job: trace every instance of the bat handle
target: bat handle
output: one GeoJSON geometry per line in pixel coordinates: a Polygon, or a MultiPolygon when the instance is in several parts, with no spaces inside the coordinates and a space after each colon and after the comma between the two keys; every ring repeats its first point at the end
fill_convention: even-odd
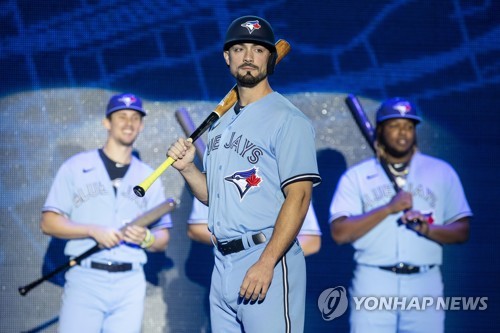
{"type": "MultiPolygon", "coordinates": [[[[136,195],[140,197],[143,197],[149,188],[163,172],[164,172],[176,161],[172,157],[168,157],[159,167],[140,184],[134,187],[133,190],[136,195]]],[[[212,112],[205,120],[191,135],[187,140],[193,142],[201,136],[219,117],[219,116],[216,112],[212,112]]]]}
{"type": "Polygon", "coordinates": [[[44,281],[46,280],[42,278],[43,279],[39,279],[25,286],[19,287],[18,290],[20,294],[20,295],[24,296],[31,290],[44,281]]]}
{"type": "Polygon", "coordinates": [[[175,161],[172,157],[168,157],[156,170],[141,183],[133,188],[134,192],[137,196],[142,197],[144,196],[146,192],[150,187],[162,173],[166,171],[175,161]]]}

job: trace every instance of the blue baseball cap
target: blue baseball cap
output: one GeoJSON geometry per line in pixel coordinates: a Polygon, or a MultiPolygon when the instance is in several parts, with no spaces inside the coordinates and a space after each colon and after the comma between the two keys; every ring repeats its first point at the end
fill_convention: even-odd
{"type": "Polygon", "coordinates": [[[379,108],[376,113],[376,120],[377,124],[389,119],[398,118],[409,119],[414,120],[418,125],[422,120],[417,114],[416,109],[412,103],[406,99],[399,97],[394,97],[383,102],[379,108]]]}
{"type": "Polygon", "coordinates": [[[111,97],[108,103],[106,111],[106,117],[112,113],[119,110],[128,109],[135,110],[139,112],[144,116],[148,115],[146,111],[147,110],[143,109],[142,100],[138,97],[133,94],[129,93],[121,93],[123,94],[118,94],[111,97]]]}

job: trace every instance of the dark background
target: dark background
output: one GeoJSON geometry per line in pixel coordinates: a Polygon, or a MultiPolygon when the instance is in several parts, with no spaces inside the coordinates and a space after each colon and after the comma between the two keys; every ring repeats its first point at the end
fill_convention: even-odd
{"type": "MultiPolygon", "coordinates": [[[[365,98],[372,112],[377,102],[392,96],[405,96],[413,101],[424,119],[425,135],[418,134],[422,150],[445,159],[453,165],[460,176],[475,217],[472,223],[470,240],[466,244],[446,246],[443,270],[446,296],[488,296],[488,309],[483,311],[448,311],[446,326],[448,332],[494,332],[498,322],[500,268],[496,235],[499,230],[495,206],[500,195],[497,171],[499,165],[500,5],[498,1],[445,0],[441,1],[372,1],[366,0],[332,1],[100,1],[96,0],[58,1],[5,0],[0,2],[0,109],[1,143],[0,298],[0,332],[51,331],[56,325],[61,278],[40,290],[31,300],[15,294],[17,286],[36,278],[45,269],[55,267],[61,244],[42,235],[38,229],[39,211],[57,168],[64,159],[84,148],[92,148],[102,142],[104,129],[95,126],[111,92],[132,91],[150,103],[150,107],[164,106],[149,123],[162,139],[161,144],[142,143],[140,151],[146,161],[154,167],[161,161],[173,134],[181,135],[171,115],[178,105],[190,106],[198,124],[234,83],[220,54],[225,29],[234,18],[248,14],[260,15],[270,21],[278,38],[286,39],[293,47],[271,79],[272,87],[285,95],[302,94],[313,101],[302,108],[308,114],[317,97],[331,101],[329,112],[344,112],[341,99],[349,92],[365,98]],[[173,122],[167,126],[154,122],[162,116],[173,122]],[[148,149],[158,154],[152,158],[148,149]]],[[[366,150],[351,157],[344,152],[358,150],[357,140],[339,150],[334,138],[347,134],[329,117],[317,134],[333,137],[318,144],[318,162],[324,182],[314,193],[314,205],[323,233],[323,245],[319,254],[307,258],[309,278],[306,330],[310,332],[347,331],[347,314],[328,323],[322,320],[317,309],[317,298],[324,289],[348,284],[352,268],[352,251],[349,246],[337,246],[331,241],[328,230],[328,207],[339,175],[348,166],[365,156],[366,150]]],[[[189,212],[189,205],[184,205],[175,215],[177,232],[166,255],[150,259],[150,302],[154,308],[172,299],[183,305],[171,280],[179,275],[189,281],[174,280],[199,296],[199,300],[183,307],[168,304],[167,320],[163,313],[151,318],[146,308],[147,331],[182,332],[201,331],[207,324],[207,314],[198,307],[204,303],[211,257],[209,248],[189,243],[182,227],[189,212]],[[167,323],[155,324],[160,317],[167,323]]],[[[190,197],[174,172],[164,182],[176,185],[167,192],[189,202],[190,197]]]]}

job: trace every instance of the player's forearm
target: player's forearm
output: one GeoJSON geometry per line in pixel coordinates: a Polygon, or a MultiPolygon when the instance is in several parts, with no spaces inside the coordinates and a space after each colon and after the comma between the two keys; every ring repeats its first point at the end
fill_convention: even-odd
{"type": "Polygon", "coordinates": [[[338,218],[331,223],[330,226],[331,235],[334,241],[338,244],[352,243],[363,236],[371,230],[393,212],[388,205],[384,205],[364,214],[355,216],[338,218]]]}
{"type": "Polygon", "coordinates": [[[180,172],[183,177],[191,190],[194,196],[200,201],[205,204],[208,204],[208,192],[206,175],[203,173],[192,163],[189,167],[187,167],[180,172]]]}
{"type": "Polygon", "coordinates": [[[86,238],[90,237],[91,230],[92,226],[88,225],[80,224],[73,222],[64,216],[54,212],[47,211],[42,213],[40,224],[40,228],[44,234],[52,236],[63,239],[73,239],[86,238]]]}
{"type": "Polygon", "coordinates": [[[310,182],[302,182],[289,185],[285,190],[286,199],[283,204],[277,219],[272,236],[261,256],[260,260],[264,261],[274,266],[282,257],[288,249],[297,236],[302,225],[308,209],[311,197],[312,185],[310,182]]]}
{"type": "Polygon", "coordinates": [[[447,244],[462,243],[468,240],[469,234],[469,225],[468,218],[463,218],[452,223],[445,225],[430,225],[427,234],[426,232],[426,237],[441,244],[447,244]]]}

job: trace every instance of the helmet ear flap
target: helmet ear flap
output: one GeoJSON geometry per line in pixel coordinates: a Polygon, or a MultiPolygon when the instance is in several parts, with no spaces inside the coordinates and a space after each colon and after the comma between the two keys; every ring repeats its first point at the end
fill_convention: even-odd
{"type": "Polygon", "coordinates": [[[271,52],[270,56],[268,60],[267,69],[267,74],[270,75],[274,73],[274,71],[277,60],[278,55],[277,52],[271,52]]]}

